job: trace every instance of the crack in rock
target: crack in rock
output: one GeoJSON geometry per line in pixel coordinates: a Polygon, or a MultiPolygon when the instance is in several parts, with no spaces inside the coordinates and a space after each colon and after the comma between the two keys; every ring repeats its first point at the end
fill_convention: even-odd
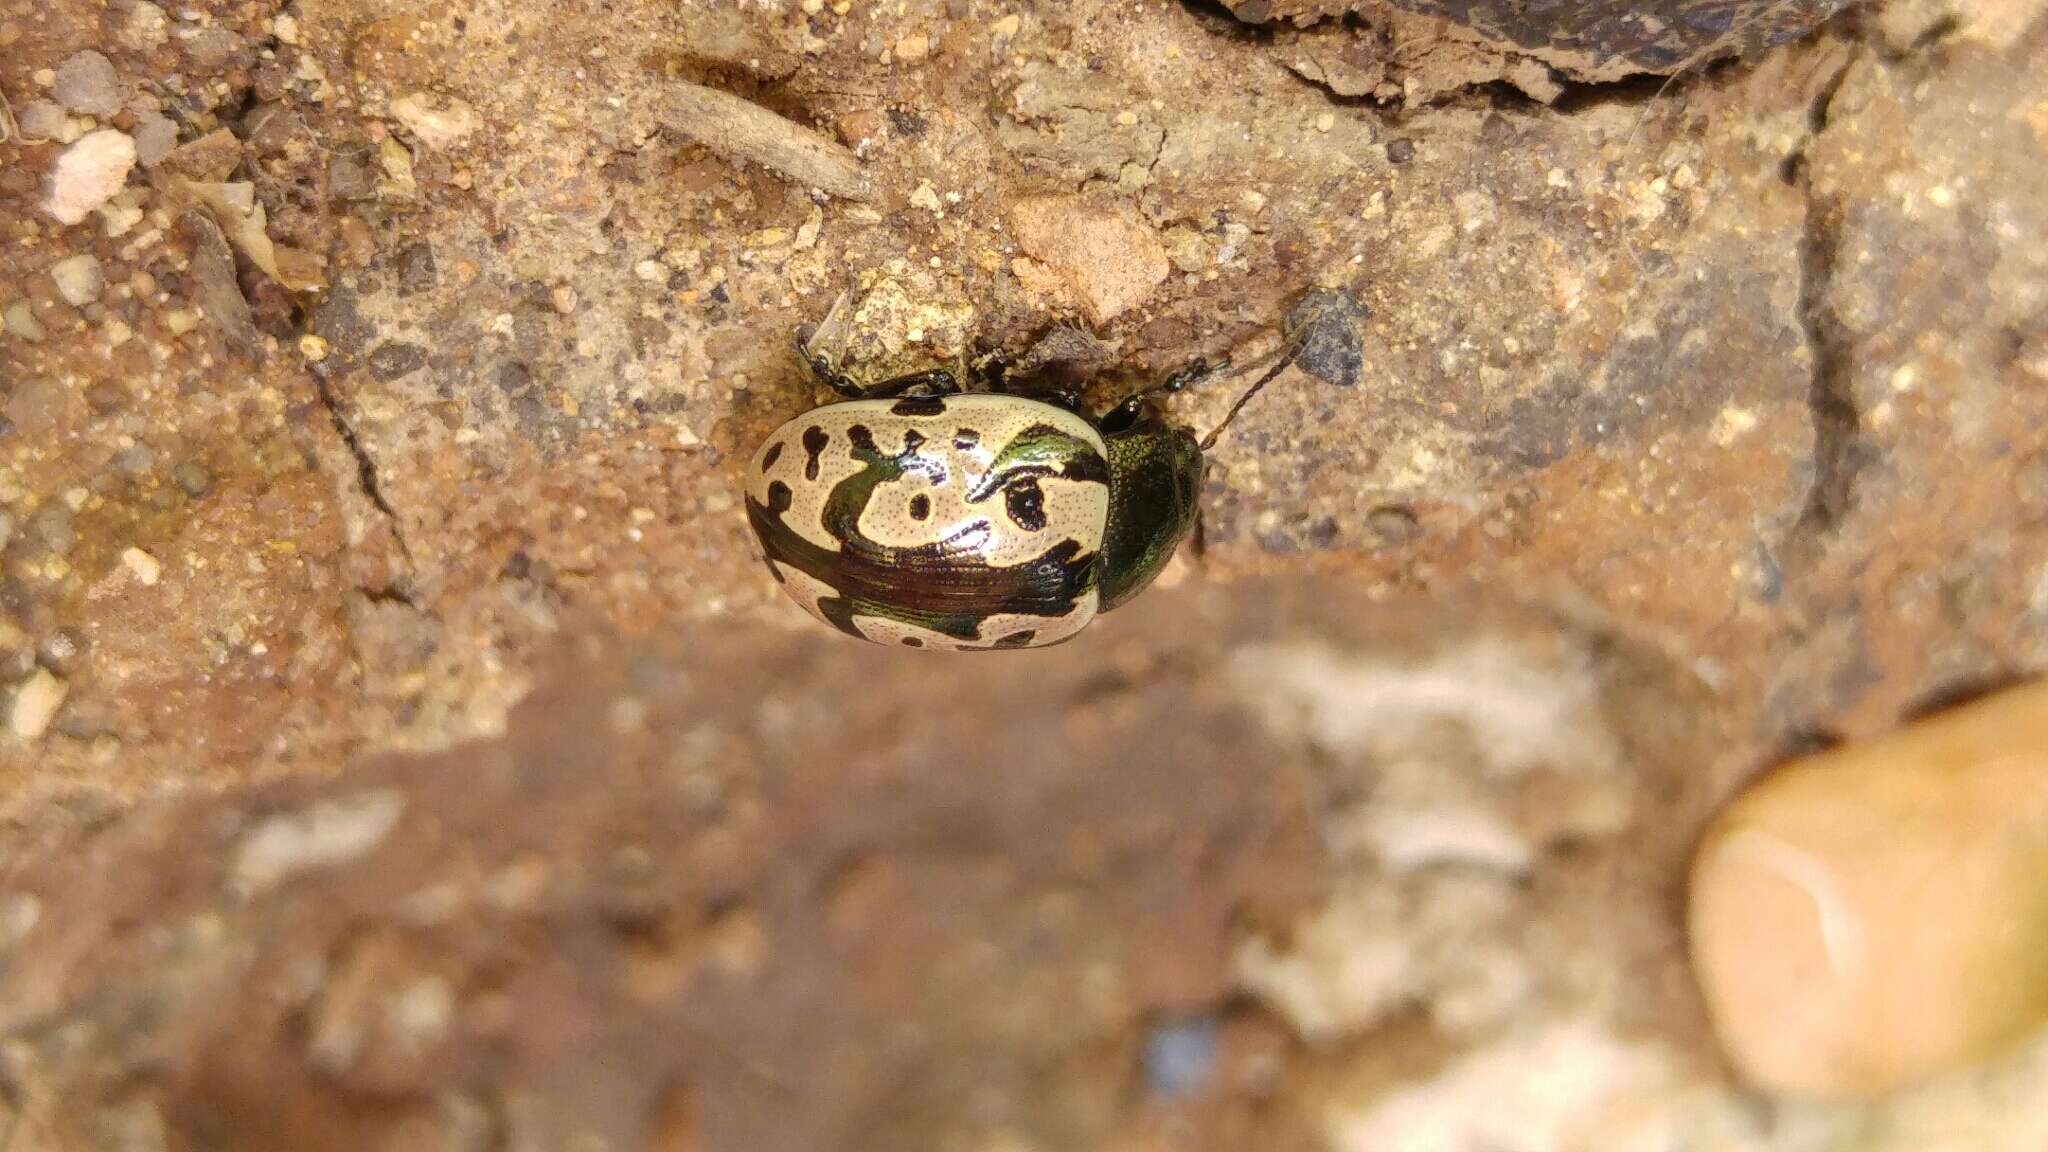
{"type": "Polygon", "coordinates": [[[401,554],[411,566],[413,559],[400,516],[383,491],[375,462],[341,409],[341,405],[330,384],[316,372],[311,374],[318,397],[338,435],[355,461],[359,485],[373,505],[385,516],[401,554]]]}
{"type": "Polygon", "coordinates": [[[1798,558],[1810,562],[1822,538],[1832,533],[1853,507],[1860,458],[1861,419],[1854,398],[1854,342],[1830,299],[1834,274],[1841,256],[1842,205],[1812,188],[1811,149],[1828,126],[1830,107],[1860,53],[1852,49],[1820,85],[1809,110],[1807,135],[1786,162],[1785,180],[1802,195],[1805,209],[1800,251],[1797,317],[1813,360],[1808,403],[1813,429],[1814,474],[1794,532],[1798,558]]]}

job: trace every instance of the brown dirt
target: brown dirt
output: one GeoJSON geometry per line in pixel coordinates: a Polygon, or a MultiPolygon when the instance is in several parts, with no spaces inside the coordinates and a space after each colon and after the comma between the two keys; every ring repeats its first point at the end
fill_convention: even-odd
{"type": "MultiPolygon", "coordinates": [[[[1869,734],[1957,684],[2038,670],[2048,653],[2047,43],[2037,3],[1904,0],[1811,26],[1827,6],[1726,6],[1670,44],[1612,41],[1598,19],[1541,37],[1483,5],[1220,6],[1175,4],[541,2],[0,0],[0,573],[0,718],[42,668],[65,689],[47,729],[0,735],[16,948],[0,998],[14,1110],[59,1147],[217,1147],[273,1111],[334,1146],[568,1147],[585,1127],[615,1148],[1379,1148],[1391,1117],[1467,1116],[1482,1098],[1541,1132],[1499,1070],[1547,1058],[1587,1069],[1587,1116],[1613,1093],[1662,1101],[1639,1125],[1700,1105],[1735,1147],[1794,1148],[1802,1123],[1910,1135],[1961,1109],[2022,1132],[2040,1095],[2001,1080],[1822,1117],[1755,1117],[1705,1044],[1674,942],[1676,868],[1707,805],[1801,737],[1869,734]],[[763,434],[816,400],[789,337],[849,292],[848,363],[872,373],[1034,345],[1107,401],[1198,355],[1255,357],[1303,290],[1343,286],[1367,306],[1356,386],[1286,373],[1214,449],[1201,541],[1162,589],[1050,655],[925,665],[820,638],[757,567],[734,473],[763,434]],[[687,80],[745,97],[856,156],[873,199],[814,194],[665,120],[664,86],[687,80]],[[404,798],[396,828],[330,872],[245,896],[230,873],[262,818],[389,791],[404,798]],[[41,209],[59,154],[94,124],[132,135],[143,158],[115,202],[68,228],[41,209]],[[1181,1014],[1217,1025],[1220,1080],[1168,1100],[1142,1072],[1146,1039],[1181,1014]],[[1346,704],[1247,700],[1245,672],[1277,649],[1346,704]],[[1339,720],[1364,698],[1451,717],[1379,740],[1339,720]],[[105,283],[74,304],[51,270],[83,254],[105,283]],[[456,910],[414,921],[405,904],[450,885],[456,910]],[[391,1029],[446,1007],[440,1046],[391,1029]],[[1427,691],[1444,681],[1492,687],[1453,707],[1427,691]],[[479,894],[497,882],[532,891],[510,910],[479,894]],[[1361,975],[1334,962],[1392,940],[1361,975]]],[[[1176,397],[1174,415],[1207,429],[1233,399],[1228,383],[1176,397]]],[[[1529,1147],[1613,1147],[1583,1130],[1529,1147]]]]}

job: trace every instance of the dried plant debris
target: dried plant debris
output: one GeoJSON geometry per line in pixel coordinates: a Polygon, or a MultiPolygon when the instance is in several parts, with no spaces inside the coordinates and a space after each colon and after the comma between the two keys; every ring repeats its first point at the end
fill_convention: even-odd
{"type": "Polygon", "coordinates": [[[842,145],[730,93],[683,81],[664,81],[664,123],[723,155],[758,164],[804,186],[817,188],[837,197],[854,200],[872,200],[875,192],[858,159],[842,145]]]}

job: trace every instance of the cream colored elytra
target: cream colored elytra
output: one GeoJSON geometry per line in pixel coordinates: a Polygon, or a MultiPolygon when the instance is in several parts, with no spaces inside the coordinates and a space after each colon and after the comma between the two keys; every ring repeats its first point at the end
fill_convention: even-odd
{"type": "Polygon", "coordinates": [[[1075,634],[1093,618],[1100,600],[1094,570],[1109,516],[1108,454],[1101,435],[1088,421],[1072,412],[1012,395],[952,395],[940,398],[847,401],[814,409],[780,427],[762,446],[749,470],[746,493],[772,569],[795,600],[820,619],[873,641],[917,647],[962,648],[1046,645],[1075,634]],[[839,524],[827,522],[837,492],[839,524]]]}

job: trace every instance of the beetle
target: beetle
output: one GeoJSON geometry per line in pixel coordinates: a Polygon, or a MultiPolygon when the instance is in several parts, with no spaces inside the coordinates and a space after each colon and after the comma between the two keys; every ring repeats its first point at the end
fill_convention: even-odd
{"type": "Polygon", "coordinates": [[[883,644],[959,650],[1045,647],[1072,638],[1096,616],[1128,602],[1157,577],[1196,523],[1206,450],[1257,392],[1308,351],[1336,348],[1356,376],[1356,335],[1336,328],[1364,313],[1347,294],[1316,291],[1291,309],[1272,362],[1204,439],[1165,420],[1156,400],[1222,373],[1228,365],[1195,361],[1094,419],[1083,413],[1076,396],[1034,398],[1010,389],[998,358],[977,392],[964,389],[953,369],[933,368],[865,385],[841,373],[815,349],[811,330],[799,331],[796,347],[809,372],[845,399],[812,409],[774,430],[756,451],[747,471],[745,508],[773,578],[813,616],[849,635],[883,644]]]}

